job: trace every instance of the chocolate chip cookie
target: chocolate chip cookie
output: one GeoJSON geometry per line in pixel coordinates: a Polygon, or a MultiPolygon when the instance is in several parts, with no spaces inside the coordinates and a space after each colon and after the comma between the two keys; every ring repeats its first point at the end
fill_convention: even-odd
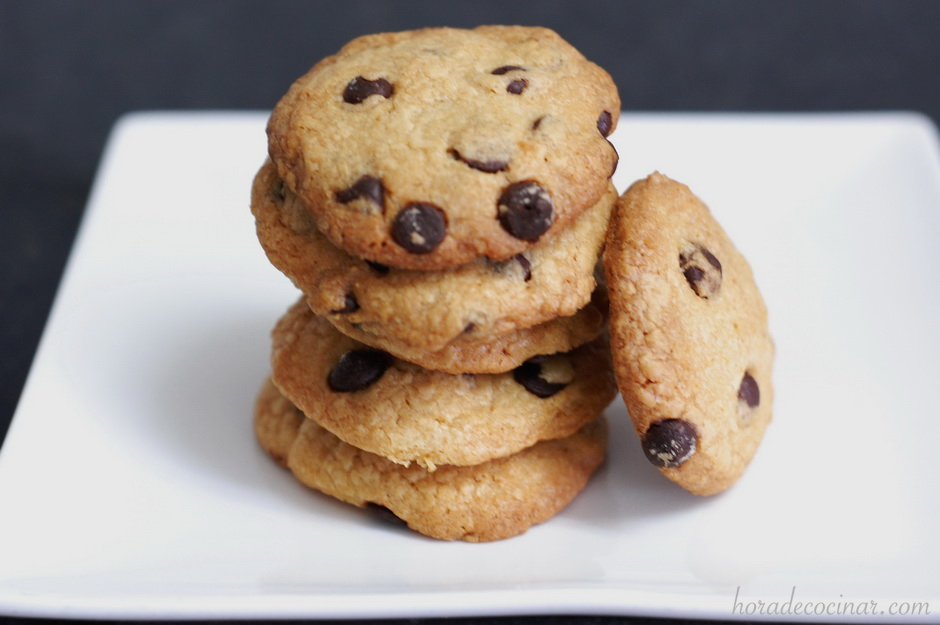
{"type": "Polygon", "coordinates": [[[708,495],[727,489],[741,476],[757,449],[770,420],[773,395],[771,376],[774,346],[768,331],[767,310],[748,264],[703,203],[687,187],[656,172],[631,186],[619,201],[611,225],[604,258],[611,308],[611,346],[618,384],[648,460],[672,480],[693,493],[708,495]]]}
{"type": "Polygon", "coordinates": [[[590,477],[602,463],[606,452],[606,425],[603,420],[593,421],[567,437],[538,443],[515,454],[473,466],[442,466],[431,472],[415,464],[406,467],[344,443],[312,420],[308,419],[270,384],[266,383],[259,394],[255,409],[255,432],[260,445],[280,464],[289,468],[300,482],[333,497],[360,507],[376,506],[384,507],[416,531],[436,539],[481,542],[499,540],[517,535],[557,514],[584,488],[590,477]]]}
{"type": "MultiPolygon", "coordinates": [[[[438,369],[424,353],[438,352],[457,343],[483,346],[492,338],[493,354],[504,353],[508,334],[561,317],[569,317],[587,305],[597,284],[593,275],[605,237],[608,221],[617,193],[611,184],[600,202],[577,218],[570,227],[553,239],[499,263],[480,258],[458,267],[434,272],[397,269],[356,258],[331,244],[316,228],[308,212],[279,177],[269,161],[259,170],[252,188],[252,205],[258,237],[269,259],[303,291],[313,312],[329,317],[342,331],[374,346],[393,351],[409,359],[421,358],[428,367],[438,369]]],[[[581,343],[595,337],[600,329],[598,314],[586,324],[573,319],[552,324],[566,330],[558,336],[579,335],[581,343]]],[[[552,344],[542,342],[539,347],[543,350],[562,351],[578,345],[566,340],[552,344]]],[[[503,366],[507,363],[486,359],[489,368],[503,366]]]]}
{"type": "Polygon", "coordinates": [[[565,437],[596,418],[617,394],[605,337],[566,353],[534,357],[513,370],[501,374],[455,375],[432,371],[368,347],[336,331],[328,321],[315,315],[301,300],[280,319],[273,330],[272,379],[279,390],[312,419],[345,442],[403,465],[414,463],[432,470],[437,464],[469,465],[512,454],[541,440],[565,437]]]}
{"type": "Polygon", "coordinates": [[[564,230],[576,217],[604,197],[618,157],[607,137],[616,127],[621,105],[612,78],[551,30],[531,27],[483,26],[472,30],[437,28],[362,36],[318,64],[293,84],[274,109],[268,124],[269,153],[286,184],[310,211],[318,228],[338,247],[367,260],[394,267],[433,270],[464,264],[481,257],[503,262],[564,230]]]}
{"type": "Polygon", "coordinates": [[[385,351],[399,358],[419,365],[424,368],[453,374],[468,373],[499,373],[513,369],[529,358],[542,354],[566,352],[595,339],[606,330],[607,312],[606,291],[599,287],[589,303],[570,317],[559,317],[528,328],[517,328],[492,336],[478,336],[472,324],[460,335],[436,351],[427,351],[420,347],[415,347],[405,340],[376,333],[368,326],[356,324],[337,316],[326,317],[334,327],[344,334],[371,347],[385,351]]]}

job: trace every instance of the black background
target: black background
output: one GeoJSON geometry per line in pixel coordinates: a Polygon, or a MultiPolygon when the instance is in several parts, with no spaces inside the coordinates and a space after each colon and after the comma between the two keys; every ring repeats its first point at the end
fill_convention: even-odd
{"type": "MultiPolygon", "coordinates": [[[[809,111],[918,110],[940,121],[940,3],[929,1],[851,1],[791,0],[787,2],[558,0],[519,3],[511,0],[370,2],[363,0],[331,1],[67,2],[0,0],[0,439],[6,432],[51,304],[110,127],[123,112],[150,109],[270,109],[291,82],[316,61],[360,34],[441,25],[469,27],[487,23],[539,25],[551,27],[614,76],[626,111],[809,111]]],[[[555,617],[549,623],[645,622],[641,619],[555,617]]],[[[502,622],[536,623],[547,619],[506,618],[502,622]]]]}

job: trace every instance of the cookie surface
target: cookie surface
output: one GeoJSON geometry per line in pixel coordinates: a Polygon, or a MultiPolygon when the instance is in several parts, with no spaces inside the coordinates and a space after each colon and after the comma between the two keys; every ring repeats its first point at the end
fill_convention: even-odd
{"type": "Polygon", "coordinates": [[[619,95],[611,77],[549,29],[486,25],[472,30],[437,28],[362,36],[322,61],[294,83],[274,109],[268,124],[269,153],[283,179],[313,214],[318,228],[338,247],[372,261],[403,268],[436,269],[464,264],[480,256],[503,261],[560,232],[578,215],[603,197],[618,157],[606,137],[615,129],[620,109],[619,95]]]}
{"type": "Polygon", "coordinates": [[[602,420],[592,422],[568,437],[539,443],[511,456],[468,467],[442,466],[432,473],[416,465],[405,467],[347,444],[307,418],[269,382],[263,386],[256,402],[254,424],[256,436],[263,449],[280,464],[289,468],[300,482],[333,497],[360,507],[372,504],[385,507],[414,530],[437,539],[482,542],[504,539],[523,533],[532,525],[546,521],[566,507],[586,485],[590,477],[602,463],[606,453],[606,423],[602,420]]]}
{"type": "MultiPolygon", "coordinates": [[[[541,324],[555,318],[571,316],[588,304],[596,284],[593,274],[606,233],[608,221],[617,193],[611,184],[600,202],[577,218],[562,234],[506,261],[496,262],[480,259],[458,267],[433,272],[398,269],[365,261],[337,248],[318,231],[305,207],[282,182],[270,160],[257,172],[252,191],[252,205],[258,237],[270,261],[306,294],[308,303],[315,313],[326,316],[346,333],[375,346],[402,354],[440,351],[459,338],[464,343],[484,344],[488,338],[541,324]]],[[[567,350],[575,345],[560,343],[553,351],[567,350]]]]}
{"type": "Polygon", "coordinates": [[[336,329],[355,340],[425,368],[453,374],[469,373],[500,373],[515,368],[528,359],[539,355],[570,351],[597,338],[605,331],[607,318],[606,292],[598,290],[590,303],[570,317],[560,317],[529,328],[519,328],[495,335],[480,337],[471,329],[439,349],[429,351],[412,345],[400,339],[370,332],[364,328],[341,318],[332,317],[328,319],[336,329]]]}
{"type": "Polygon", "coordinates": [[[609,233],[604,260],[611,305],[610,320],[611,346],[618,384],[647,458],[670,479],[695,494],[714,494],[729,487],[741,476],[757,449],[770,420],[773,395],[771,374],[774,346],[768,331],[767,311],[748,264],[702,202],[687,187],[656,172],[633,185],[619,200],[609,233]]]}
{"type": "Polygon", "coordinates": [[[616,391],[605,338],[564,354],[530,360],[513,371],[500,374],[453,375],[426,369],[365,346],[338,332],[328,321],[311,313],[301,300],[280,319],[273,330],[272,379],[281,392],[311,418],[345,442],[402,464],[416,463],[431,470],[437,465],[470,465],[512,454],[541,440],[565,437],[596,418],[613,399],[616,391]]]}

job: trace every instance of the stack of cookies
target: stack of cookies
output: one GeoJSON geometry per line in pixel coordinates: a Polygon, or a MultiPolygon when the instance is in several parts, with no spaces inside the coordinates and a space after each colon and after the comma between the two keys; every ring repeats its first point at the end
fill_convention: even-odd
{"type": "Polygon", "coordinates": [[[581,491],[606,454],[606,429],[601,414],[616,393],[606,334],[607,298],[596,270],[618,194],[610,181],[618,157],[607,137],[615,127],[621,104],[612,79],[553,32],[542,28],[492,26],[468,30],[442,28],[360,37],[318,64],[296,82],[275,107],[268,124],[269,158],[255,177],[251,201],[259,239],[270,261],[299,287],[299,299],[274,326],[272,372],[256,403],[255,432],[263,447],[303,483],[351,504],[385,508],[420,533],[437,538],[488,541],[516,535],[556,514],[581,491]]]}

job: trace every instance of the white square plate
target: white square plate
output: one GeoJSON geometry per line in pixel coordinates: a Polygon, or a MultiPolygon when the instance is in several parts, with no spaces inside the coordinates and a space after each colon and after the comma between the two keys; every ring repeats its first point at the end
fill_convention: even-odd
{"type": "Polygon", "coordinates": [[[759,617],[800,604],[816,618],[857,621],[863,605],[878,620],[893,620],[897,611],[919,612],[917,620],[940,618],[940,453],[940,409],[936,397],[940,376],[940,153],[934,126],[917,114],[795,115],[625,115],[613,139],[622,157],[615,181],[619,189],[656,169],[690,185],[708,204],[752,264],[770,310],[777,345],[775,419],[750,470],[730,492],[706,500],[688,495],[660,476],[644,459],[619,401],[607,411],[613,427],[610,460],[582,495],[559,516],[517,538],[483,545],[438,542],[381,524],[361,512],[305,490],[257,449],[250,426],[251,403],[267,370],[269,328],[295,297],[293,286],[266,261],[254,234],[248,203],[250,180],[265,156],[264,113],[143,113],[125,117],[114,131],[54,308],[0,458],[0,614],[120,618],[300,618],[579,613],[714,618],[759,617]]]}

